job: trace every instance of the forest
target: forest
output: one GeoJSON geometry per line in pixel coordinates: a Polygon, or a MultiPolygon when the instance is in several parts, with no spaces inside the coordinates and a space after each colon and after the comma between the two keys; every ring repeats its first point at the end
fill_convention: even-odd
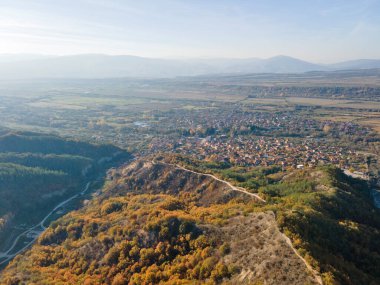
{"type": "Polygon", "coordinates": [[[112,146],[100,146],[65,139],[57,136],[27,132],[13,132],[4,130],[0,137],[0,239],[5,230],[9,233],[15,226],[24,225],[31,225],[35,223],[57,204],[69,196],[83,188],[91,177],[104,171],[105,165],[99,163],[107,157],[107,161],[115,155],[124,153],[119,149],[112,146]]]}
{"type": "MultiPolygon", "coordinates": [[[[274,168],[260,168],[244,173],[244,169],[234,169],[227,165],[207,164],[187,157],[157,156],[157,161],[166,161],[187,167],[200,168],[236,183],[249,183],[255,186],[251,189],[266,199],[267,203],[253,203],[240,195],[225,194],[223,199],[215,198],[217,186],[205,180],[197,180],[203,186],[195,184],[195,177],[184,176],[176,182],[175,173],[157,164],[151,165],[146,171],[147,162],[137,162],[134,168],[126,167],[116,171],[105,185],[102,194],[80,210],[72,212],[53,223],[49,229],[42,234],[37,243],[32,249],[14,260],[3,272],[2,284],[103,284],[183,284],[226,284],[243,270],[242,265],[229,262],[230,244],[237,236],[226,239],[212,233],[212,228],[229,225],[234,217],[248,217],[257,213],[274,213],[281,231],[287,235],[302,256],[319,272],[325,284],[379,285],[380,254],[377,242],[380,238],[380,225],[379,212],[372,205],[367,184],[363,181],[345,176],[342,171],[334,167],[321,167],[284,173],[274,168]],[[182,190],[177,191],[176,185],[182,185],[182,190]]],[[[260,284],[264,280],[254,279],[250,284],[260,284]]]]}

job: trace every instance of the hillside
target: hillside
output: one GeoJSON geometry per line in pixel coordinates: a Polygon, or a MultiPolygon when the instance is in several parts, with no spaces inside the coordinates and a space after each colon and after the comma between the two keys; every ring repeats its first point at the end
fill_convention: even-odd
{"type": "Polygon", "coordinates": [[[365,183],[346,177],[336,168],[323,168],[285,173],[274,170],[238,170],[225,165],[208,164],[183,157],[165,156],[136,161],[129,165],[110,172],[109,179],[100,195],[80,210],[70,213],[52,224],[41,236],[33,248],[15,259],[2,273],[1,284],[155,284],[205,284],[321,284],[320,277],[326,284],[379,284],[379,248],[375,245],[380,236],[380,224],[379,213],[372,205],[365,183]],[[229,186],[224,178],[236,185],[251,185],[249,192],[258,192],[267,202],[260,201],[254,196],[229,186]],[[208,175],[197,174],[201,172],[211,172],[221,179],[208,175]]]}
{"type": "Polygon", "coordinates": [[[380,264],[380,257],[378,243],[380,236],[380,212],[374,205],[367,183],[347,176],[339,169],[327,166],[308,170],[295,170],[289,173],[281,172],[278,168],[252,167],[232,167],[228,165],[198,161],[182,156],[166,156],[166,160],[173,164],[179,164],[196,171],[203,172],[211,172],[238,185],[248,188],[250,191],[259,193],[268,203],[261,204],[258,210],[275,212],[277,222],[282,232],[291,239],[294,245],[298,250],[313,267],[320,272],[325,284],[378,284],[380,280],[380,273],[377,269],[380,264]]]}
{"type": "Polygon", "coordinates": [[[98,146],[80,142],[67,140],[51,135],[23,132],[13,132],[4,130],[0,138],[0,257],[2,257],[2,251],[7,249],[17,234],[40,221],[45,215],[59,203],[76,193],[93,177],[98,175],[104,171],[105,162],[110,160],[114,156],[126,157],[120,149],[112,146],[98,146]]]}
{"type": "Polygon", "coordinates": [[[230,189],[226,185],[211,178],[202,176],[160,163],[154,163],[148,160],[136,162],[112,174],[103,194],[80,211],[71,213],[53,224],[40,238],[37,245],[23,257],[15,261],[4,274],[5,283],[33,280],[38,284],[59,282],[70,284],[76,283],[95,284],[124,284],[128,281],[132,284],[155,284],[161,281],[173,284],[180,282],[188,283],[192,280],[214,284],[230,279],[248,284],[266,278],[272,285],[281,280],[288,284],[314,283],[305,266],[288,245],[276,226],[273,213],[254,213],[255,200],[248,195],[230,189]],[[235,229],[241,230],[241,236],[254,234],[257,238],[251,256],[244,256],[244,239],[240,240],[230,231],[235,229]],[[282,262],[275,252],[287,254],[289,260],[282,262]],[[241,226],[241,222],[256,225],[250,229],[241,226]],[[17,272],[17,278],[6,278],[17,272]],[[60,269],[61,274],[50,274],[60,269]],[[303,268],[303,273],[299,273],[299,268],[303,268]],[[252,270],[256,265],[260,265],[257,269],[252,270]]]}

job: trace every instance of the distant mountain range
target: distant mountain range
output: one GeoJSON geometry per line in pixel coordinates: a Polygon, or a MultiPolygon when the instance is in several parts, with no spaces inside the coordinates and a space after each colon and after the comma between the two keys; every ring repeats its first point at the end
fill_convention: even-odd
{"type": "Polygon", "coordinates": [[[286,56],[278,56],[266,59],[253,58],[243,59],[189,59],[183,60],[147,58],[134,56],[124,55],[82,54],[84,55],[58,56],[16,55],[0,55],[0,78],[5,79],[55,78],[114,78],[125,77],[158,78],[215,74],[271,73],[301,73],[311,71],[324,71],[358,69],[365,69],[380,68],[380,60],[364,59],[325,65],[316,64],[286,56]]]}

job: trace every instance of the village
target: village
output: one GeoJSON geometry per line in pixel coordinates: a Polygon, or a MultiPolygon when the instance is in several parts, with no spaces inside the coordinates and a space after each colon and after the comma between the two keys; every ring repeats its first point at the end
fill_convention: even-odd
{"type": "Polygon", "coordinates": [[[326,164],[333,164],[343,169],[365,175],[367,171],[366,157],[359,151],[368,148],[368,142],[379,140],[378,136],[371,128],[348,121],[341,121],[312,117],[314,110],[305,106],[285,106],[257,105],[245,102],[229,102],[176,100],[169,103],[153,105],[149,102],[138,107],[113,105],[99,105],[86,109],[55,109],[35,107],[26,102],[22,104],[15,104],[10,98],[10,102],[2,101],[5,107],[1,119],[10,121],[10,126],[23,126],[29,121],[38,126],[38,130],[49,132],[53,130],[61,135],[78,138],[98,144],[112,143],[132,153],[136,158],[160,152],[187,154],[202,160],[224,162],[240,166],[266,166],[277,165],[284,168],[294,168],[313,167],[326,164]],[[17,107],[23,109],[19,113],[12,110],[17,107]]]}
{"type": "MultiPolygon", "coordinates": [[[[172,152],[190,155],[202,160],[224,162],[240,166],[266,166],[277,165],[283,168],[295,168],[314,167],[319,165],[332,164],[344,169],[359,173],[366,173],[365,156],[351,145],[355,141],[360,144],[360,140],[370,134],[370,130],[354,124],[343,122],[321,121],[300,118],[296,113],[272,113],[266,112],[248,113],[235,111],[232,115],[220,114],[220,116],[210,116],[210,111],[203,115],[199,112],[193,116],[185,115],[187,119],[174,116],[164,123],[166,134],[160,133],[151,140],[146,151],[150,153],[163,152],[172,152]],[[178,136],[174,136],[170,131],[171,121],[176,123],[178,136]]],[[[164,121],[159,122],[163,125],[164,121]]]]}

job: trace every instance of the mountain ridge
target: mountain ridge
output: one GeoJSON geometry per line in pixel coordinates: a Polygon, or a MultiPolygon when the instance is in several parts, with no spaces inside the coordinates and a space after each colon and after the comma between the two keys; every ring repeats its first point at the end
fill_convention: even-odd
{"type": "Polygon", "coordinates": [[[151,78],[166,78],[182,76],[192,76],[212,74],[280,73],[301,73],[315,71],[325,71],[359,69],[380,68],[380,60],[376,59],[363,59],[330,64],[317,64],[288,56],[281,55],[264,59],[257,58],[195,59],[169,59],[151,58],[127,55],[83,54],[77,55],[55,56],[40,57],[33,55],[18,56],[12,54],[7,60],[7,55],[0,55],[0,76],[4,79],[62,78],[120,78],[124,77],[151,78]]]}

